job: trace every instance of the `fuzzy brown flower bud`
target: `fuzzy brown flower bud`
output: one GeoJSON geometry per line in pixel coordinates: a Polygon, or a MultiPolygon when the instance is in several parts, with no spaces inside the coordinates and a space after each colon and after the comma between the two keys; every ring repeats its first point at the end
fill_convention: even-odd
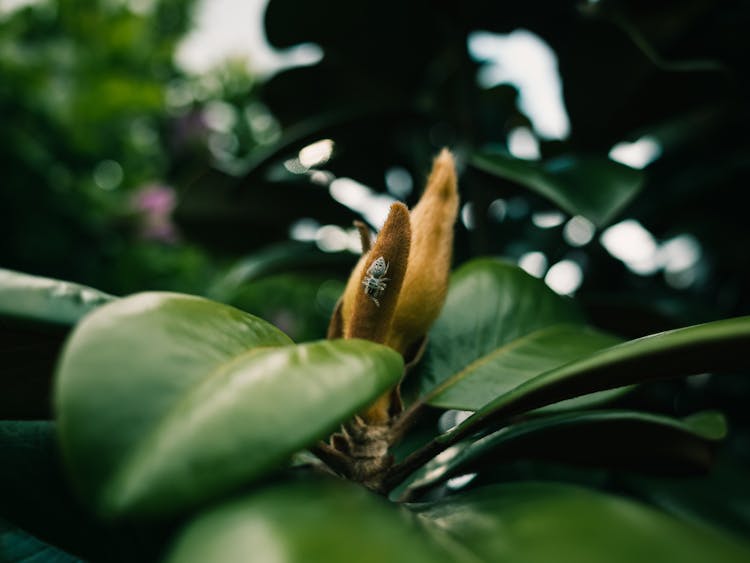
{"type": "MultiPolygon", "coordinates": [[[[414,353],[412,349],[424,341],[427,332],[441,310],[447,291],[452,252],[453,228],[458,209],[457,183],[454,160],[450,152],[444,149],[435,160],[424,193],[410,215],[404,204],[397,203],[392,206],[390,213],[372,248],[368,251],[364,244],[369,235],[363,227],[359,226],[365,252],[355,267],[329,325],[328,338],[362,338],[386,344],[398,351],[409,361],[414,353]],[[386,273],[379,268],[383,263],[388,267],[386,273]]],[[[394,410],[394,401],[400,403],[397,392],[384,395],[364,413],[363,417],[368,424],[382,425],[388,423],[394,410]]]]}
{"type": "Polygon", "coordinates": [[[454,224],[458,210],[457,182],[453,155],[444,148],[434,162],[424,193],[411,213],[412,238],[409,264],[394,316],[385,343],[403,354],[414,344],[423,338],[439,314],[447,293],[452,254],[454,224]]]}

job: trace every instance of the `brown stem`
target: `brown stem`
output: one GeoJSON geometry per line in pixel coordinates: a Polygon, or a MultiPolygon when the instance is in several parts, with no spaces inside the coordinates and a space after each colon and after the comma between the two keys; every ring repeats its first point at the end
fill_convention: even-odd
{"type": "Polygon", "coordinates": [[[345,476],[347,475],[350,464],[349,457],[324,442],[321,441],[310,447],[310,451],[328,466],[336,472],[345,476]]]}

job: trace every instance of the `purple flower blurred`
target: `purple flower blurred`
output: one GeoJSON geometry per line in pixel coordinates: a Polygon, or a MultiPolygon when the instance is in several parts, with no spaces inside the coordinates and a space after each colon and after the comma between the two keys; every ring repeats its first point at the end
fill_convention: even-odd
{"type": "Polygon", "coordinates": [[[138,233],[141,238],[167,243],[176,243],[179,238],[177,229],[172,220],[172,214],[177,204],[177,196],[175,190],[169,186],[155,183],[143,186],[134,193],[131,202],[131,207],[138,216],[139,229],[138,233]]]}

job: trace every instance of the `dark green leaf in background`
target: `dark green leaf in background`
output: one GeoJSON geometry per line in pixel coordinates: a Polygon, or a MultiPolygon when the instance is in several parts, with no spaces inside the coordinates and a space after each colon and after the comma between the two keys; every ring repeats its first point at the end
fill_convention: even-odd
{"type": "Polygon", "coordinates": [[[20,529],[5,525],[0,519],[0,563],[78,563],[83,561],[55,547],[48,545],[20,529]]]}
{"type": "Polygon", "coordinates": [[[664,477],[640,475],[629,475],[626,479],[626,489],[656,507],[681,519],[725,529],[740,538],[750,538],[750,482],[747,471],[743,466],[732,462],[730,457],[725,455],[720,458],[708,475],[677,479],[668,479],[664,477]]]}
{"type": "Polygon", "coordinates": [[[229,302],[249,283],[273,275],[299,271],[322,270],[333,267],[337,267],[344,271],[348,271],[356,261],[356,257],[348,252],[340,252],[334,253],[319,251],[313,244],[294,241],[290,241],[265,248],[253,254],[240,259],[227,271],[217,278],[207,292],[207,296],[218,301],[229,302]]]}
{"type": "Polygon", "coordinates": [[[474,166],[486,172],[518,184],[548,199],[572,215],[583,215],[599,227],[605,226],[613,220],[641,189],[644,182],[644,176],[642,172],[603,157],[561,156],[540,162],[518,159],[505,152],[475,152],[471,161],[474,166]]]}
{"type": "Polygon", "coordinates": [[[46,561],[45,557],[56,554],[54,546],[74,556],[93,561],[106,561],[120,563],[152,559],[164,538],[164,530],[151,525],[148,530],[114,528],[97,521],[82,505],[72,492],[60,458],[55,426],[53,421],[0,421],[0,528],[3,519],[10,525],[5,538],[7,555],[18,554],[21,549],[31,561],[46,561]]]}

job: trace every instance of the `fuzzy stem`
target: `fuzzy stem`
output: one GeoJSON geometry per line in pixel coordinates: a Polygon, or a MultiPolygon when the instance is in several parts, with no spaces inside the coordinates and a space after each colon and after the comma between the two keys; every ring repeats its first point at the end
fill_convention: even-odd
{"type": "Polygon", "coordinates": [[[368,253],[371,248],[372,242],[371,233],[369,227],[363,222],[356,219],[353,223],[357,229],[359,233],[362,249],[362,254],[368,253]]]}

